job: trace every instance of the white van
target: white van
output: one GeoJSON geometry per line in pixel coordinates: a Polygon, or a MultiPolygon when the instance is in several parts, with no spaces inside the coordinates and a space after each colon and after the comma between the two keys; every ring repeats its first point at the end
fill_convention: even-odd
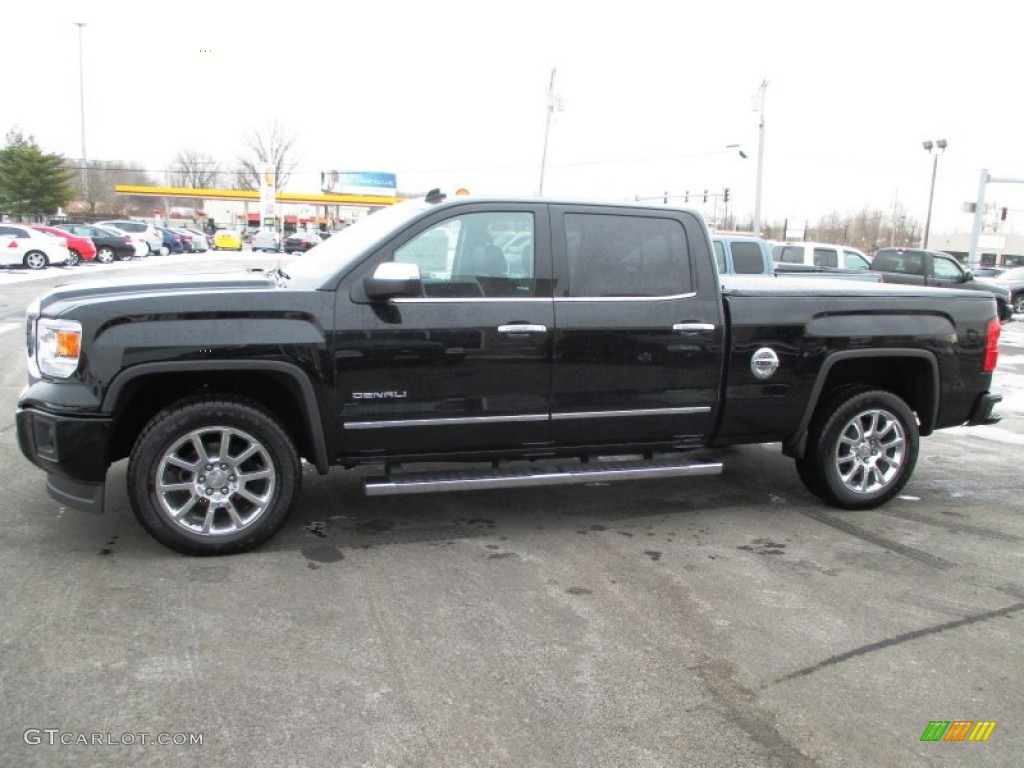
{"type": "Polygon", "coordinates": [[[871,260],[862,252],[849,246],[812,242],[784,242],[775,244],[771,249],[774,262],[801,264],[821,267],[840,268],[854,270],[869,270],[871,260]]]}

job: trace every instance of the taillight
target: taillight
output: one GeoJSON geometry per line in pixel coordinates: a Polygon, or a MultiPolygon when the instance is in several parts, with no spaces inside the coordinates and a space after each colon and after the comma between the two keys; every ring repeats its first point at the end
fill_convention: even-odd
{"type": "Polygon", "coordinates": [[[997,363],[998,355],[998,342],[1001,332],[1001,324],[998,318],[989,321],[986,327],[986,342],[984,359],[983,364],[983,372],[988,373],[994,372],[997,363]]]}
{"type": "Polygon", "coordinates": [[[7,247],[11,249],[13,249],[18,248],[18,244],[16,240],[11,240],[8,245],[7,247]]]}

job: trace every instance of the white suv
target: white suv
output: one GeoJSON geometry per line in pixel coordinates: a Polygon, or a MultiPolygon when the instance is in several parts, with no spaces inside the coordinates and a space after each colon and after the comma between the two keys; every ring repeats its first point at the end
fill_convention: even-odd
{"type": "Polygon", "coordinates": [[[109,220],[107,221],[97,222],[97,226],[113,226],[125,232],[142,235],[146,242],[150,254],[159,254],[163,245],[163,235],[152,225],[142,221],[130,220],[109,220]]]}
{"type": "Polygon", "coordinates": [[[772,246],[772,255],[775,262],[811,265],[819,267],[839,268],[851,270],[869,270],[871,261],[863,252],[851,247],[832,244],[812,242],[781,242],[772,246]]]}

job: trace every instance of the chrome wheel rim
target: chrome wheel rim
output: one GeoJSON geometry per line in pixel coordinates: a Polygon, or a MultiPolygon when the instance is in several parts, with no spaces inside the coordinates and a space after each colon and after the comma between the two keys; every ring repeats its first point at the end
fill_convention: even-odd
{"type": "Polygon", "coordinates": [[[1016,313],[1024,313],[1024,293],[1023,295],[1018,296],[1014,303],[1014,309],[1016,313]]]}
{"type": "Polygon", "coordinates": [[[907,456],[907,436],[902,424],[891,412],[881,409],[870,409],[857,414],[846,425],[840,434],[834,457],[834,466],[840,482],[851,492],[864,495],[877,493],[884,490],[899,478],[907,456]]]}
{"type": "Polygon", "coordinates": [[[155,475],[155,490],[161,512],[172,524],[193,534],[213,537],[234,534],[253,526],[268,510],[276,488],[276,473],[271,455],[265,446],[250,434],[234,427],[224,426],[210,426],[194,430],[176,439],[160,458],[155,475]]]}
{"type": "Polygon", "coordinates": [[[46,258],[42,253],[36,252],[31,252],[25,258],[27,266],[32,269],[40,269],[46,266],[46,258]]]}
{"type": "Polygon", "coordinates": [[[114,254],[112,250],[108,248],[103,248],[98,251],[97,256],[97,260],[102,263],[111,263],[114,259],[114,254]]]}

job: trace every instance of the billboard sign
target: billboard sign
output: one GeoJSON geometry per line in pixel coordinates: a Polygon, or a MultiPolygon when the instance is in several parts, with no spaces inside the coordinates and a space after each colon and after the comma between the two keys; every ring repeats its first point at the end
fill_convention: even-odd
{"type": "Polygon", "coordinates": [[[397,195],[397,186],[396,175],[392,173],[372,172],[357,172],[332,170],[321,172],[321,191],[325,193],[361,195],[370,195],[394,197],[397,195]]]}

